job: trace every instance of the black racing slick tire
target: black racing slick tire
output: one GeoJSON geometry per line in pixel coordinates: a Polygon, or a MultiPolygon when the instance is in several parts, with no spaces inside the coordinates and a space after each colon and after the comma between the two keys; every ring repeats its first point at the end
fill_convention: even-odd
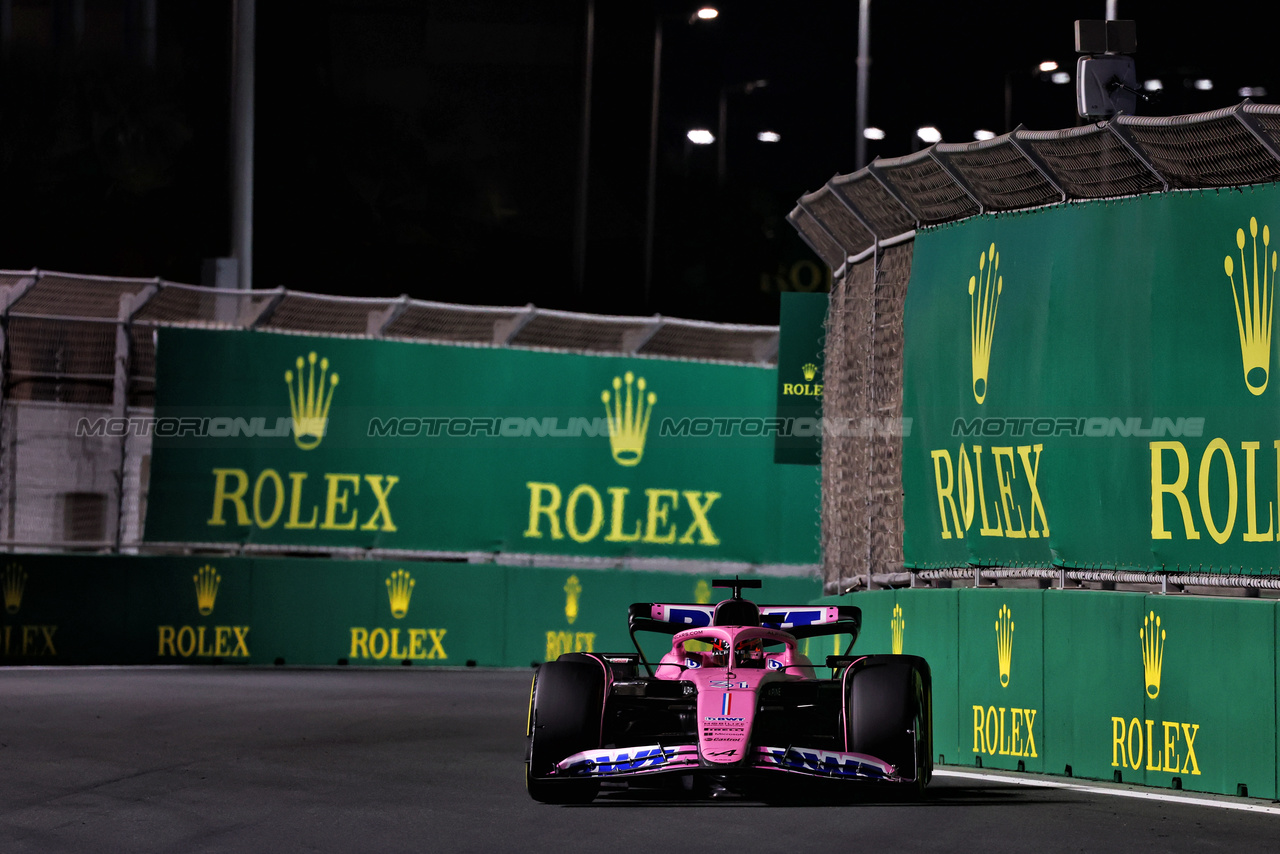
{"type": "Polygon", "coordinates": [[[535,801],[552,804],[573,804],[590,802],[599,792],[600,785],[597,779],[548,779],[548,775],[556,763],[575,753],[600,746],[602,713],[604,700],[604,671],[595,661],[560,661],[544,663],[533,676],[527,729],[528,743],[526,770],[526,790],[535,801]]]}
{"type": "Polygon", "coordinates": [[[854,663],[846,680],[845,715],[849,750],[878,758],[895,766],[900,776],[913,778],[911,782],[902,784],[903,793],[919,796],[931,778],[933,765],[931,690],[931,674],[927,661],[917,656],[895,655],[875,655],[854,663]]]}

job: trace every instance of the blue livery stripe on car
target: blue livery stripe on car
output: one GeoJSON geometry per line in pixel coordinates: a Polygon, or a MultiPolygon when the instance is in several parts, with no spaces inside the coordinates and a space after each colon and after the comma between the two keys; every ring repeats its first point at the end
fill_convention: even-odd
{"type": "Polygon", "coordinates": [[[757,765],[769,766],[808,772],[826,776],[886,778],[892,776],[895,769],[882,761],[866,755],[804,748],[759,747],[757,751],[757,765]]]}
{"type": "Polygon", "coordinates": [[[668,769],[697,763],[696,746],[688,745],[665,747],[658,745],[592,750],[572,755],[555,765],[555,773],[560,776],[571,777],[617,775],[668,769]]]}
{"type": "MultiPolygon", "coordinates": [[[[780,629],[834,623],[840,619],[838,609],[832,607],[777,606],[760,607],[760,619],[763,626],[780,629]]],[[[652,619],[696,628],[712,625],[715,605],[654,604],[651,609],[652,619]]]]}

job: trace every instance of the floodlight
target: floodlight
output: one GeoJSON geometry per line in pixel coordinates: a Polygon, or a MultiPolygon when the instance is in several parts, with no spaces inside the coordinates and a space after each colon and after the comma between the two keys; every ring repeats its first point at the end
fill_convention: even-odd
{"type": "Polygon", "coordinates": [[[1128,56],[1105,55],[1101,56],[1082,56],[1078,59],[1076,79],[1077,87],[1077,108],[1080,116],[1087,119],[1108,119],[1120,112],[1132,115],[1135,110],[1138,95],[1135,64],[1133,58],[1128,56]]]}
{"type": "Polygon", "coordinates": [[[925,143],[933,144],[941,141],[942,137],[941,133],[936,127],[930,126],[924,126],[919,128],[916,132],[917,137],[925,143]]]}

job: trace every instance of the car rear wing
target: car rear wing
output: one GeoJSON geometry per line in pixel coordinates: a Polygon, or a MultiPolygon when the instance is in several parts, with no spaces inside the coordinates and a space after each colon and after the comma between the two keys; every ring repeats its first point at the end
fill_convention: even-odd
{"type": "MultiPolygon", "coordinates": [[[[850,634],[855,641],[861,627],[861,610],[856,606],[841,605],[837,606],[766,605],[759,607],[762,626],[786,631],[798,639],[820,636],[850,634]]],[[[634,603],[629,608],[629,625],[632,636],[637,631],[648,631],[672,635],[687,629],[711,625],[715,606],[710,604],[634,603]]]]}

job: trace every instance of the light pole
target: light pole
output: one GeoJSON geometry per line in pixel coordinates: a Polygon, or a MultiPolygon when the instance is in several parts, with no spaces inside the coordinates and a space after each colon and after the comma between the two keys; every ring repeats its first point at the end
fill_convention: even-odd
{"type": "Polygon", "coordinates": [[[749,94],[768,85],[768,81],[761,79],[720,88],[718,110],[717,171],[719,186],[724,186],[726,180],[727,166],[726,146],[727,128],[728,95],[738,93],[749,94]]]}
{"type": "Polygon", "coordinates": [[[859,0],[858,53],[856,64],[857,71],[856,86],[855,160],[857,170],[866,165],[866,133],[868,116],[869,71],[871,62],[869,51],[870,0],[859,0]]]}
{"type": "Polygon", "coordinates": [[[587,7],[583,94],[583,104],[574,234],[574,281],[579,294],[583,293],[585,282],[585,268],[590,147],[591,107],[594,57],[595,0],[588,0],[587,7]]]}
{"type": "Polygon", "coordinates": [[[244,291],[252,288],[254,141],[255,95],[256,0],[234,0],[233,14],[232,141],[232,256],[237,260],[237,287],[244,291]]]}
{"type": "MultiPolygon", "coordinates": [[[[650,126],[649,155],[647,179],[645,235],[644,301],[646,308],[650,301],[653,279],[656,200],[656,183],[661,69],[664,17],[661,13],[655,19],[652,71],[652,92],[650,126]]],[[[715,7],[702,7],[686,20],[689,24],[712,20],[719,16],[715,7]]]]}

